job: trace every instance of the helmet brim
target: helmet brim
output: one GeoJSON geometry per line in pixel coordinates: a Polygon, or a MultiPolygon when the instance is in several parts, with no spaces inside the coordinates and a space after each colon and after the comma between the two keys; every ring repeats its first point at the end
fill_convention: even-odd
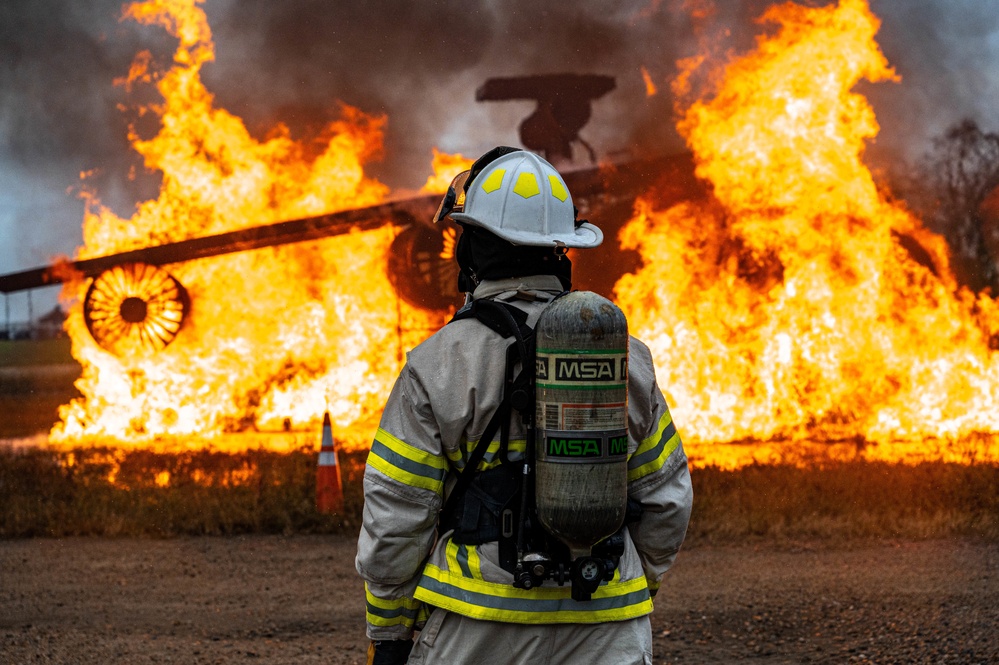
{"type": "Polygon", "coordinates": [[[539,241],[538,233],[526,232],[519,232],[506,229],[499,229],[481,223],[474,218],[464,213],[453,213],[449,216],[456,222],[468,224],[482,228],[499,237],[515,245],[534,246],[546,246],[555,247],[560,243],[569,248],[587,249],[599,246],[603,241],[603,233],[598,227],[588,222],[584,222],[574,229],[574,233],[554,234],[548,235],[544,241],[539,241]]]}

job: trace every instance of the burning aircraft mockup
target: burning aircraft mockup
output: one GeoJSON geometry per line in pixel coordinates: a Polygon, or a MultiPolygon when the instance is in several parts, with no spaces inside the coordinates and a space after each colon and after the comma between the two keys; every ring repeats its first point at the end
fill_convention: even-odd
{"type": "MultiPolygon", "coordinates": [[[[769,28],[750,52],[718,64],[705,57],[684,61],[679,83],[706,80],[704,90],[676,88],[681,93],[678,127],[690,154],[564,170],[579,212],[605,230],[605,247],[574,262],[575,286],[611,296],[627,315],[630,331],[648,344],[692,462],[734,467],[760,458],[772,442],[792,451],[811,442],[848,442],[851,455],[890,460],[999,458],[994,436],[999,432],[999,306],[992,296],[960,290],[950,270],[947,246],[906,209],[885,198],[863,160],[864,147],[879,131],[872,108],[854,87],[896,77],[874,39],[880,24],[864,0],[840,0],[822,7],[775,5],[760,18],[769,28]]],[[[442,325],[459,302],[452,256],[456,229],[429,224],[440,190],[406,200],[390,200],[388,188],[364,174],[364,163],[380,149],[382,119],[345,105],[320,146],[301,146],[279,127],[263,142],[251,137],[239,119],[215,106],[198,73],[214,52],[202,10],[151,0],[126,7],[127,17],[168,27],[180,43],[171,70],[153,75],[139,58],[128,85],[153,80],[164,102],[154,110],[163,121],[159,135],[132,141],[148,167],[164,173],[161,193],[126,220],[92,204],[84,221],[84,242],[75,261],[0,277],[0,291],[65,280],[74,353],[85,369],[78,386],[84,396],[63,408],[53,441],[110,438],[143,446],[160,439],[281,427],[282,422],[318,424],[327,408],[349,447],[366,447],[385,397],[408,349],[442,325]]],[[[608,76],[547,74],[487,81],[476,94],[482,102],[533,98],[538,108],[521,127],[524,146],[562,158],[573,154],[590,109],[616,88],[608,76]],[[561,86],[579,96],[569,107],[540,92],[561,86]]]]}

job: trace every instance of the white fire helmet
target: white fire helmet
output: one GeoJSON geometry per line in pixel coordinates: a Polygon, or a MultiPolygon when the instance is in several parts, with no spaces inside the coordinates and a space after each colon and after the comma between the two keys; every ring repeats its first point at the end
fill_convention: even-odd
{"type": "Polygon", "coordinates": [[[483,228],[515,245],[590,248],[600,245],[604,235],[598,227],[587,222],[577,224],[574,206],[564,180],[551,164],[531,152],[518,150],[503,155],[486,165],[468,185],[467,191],[462,192],[469,173],[465,172],[456,177],[436,219],[448,214],[455,221],[483,228]]]}

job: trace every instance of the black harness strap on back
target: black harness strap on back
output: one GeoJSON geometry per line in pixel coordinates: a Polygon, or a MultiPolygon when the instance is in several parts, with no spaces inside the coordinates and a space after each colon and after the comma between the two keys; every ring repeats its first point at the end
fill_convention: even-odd
{"type": "MultiPolygon", "coordinates": [[[[513,404],[525,419],[533,416],[533,399],[529,399],[530,382],[533,377],[533,371],[521,371],[517,378],[513,376],[514,368],[518,360],[525,369],[533,352],[533,331],[527,324],[527,313],[511,305],[487,299],[478,299],[454,316],[451,321],[475,318],[504,338],[514,336],[515,342],[507,350],[503,395],[499,406],[490,419],[481,438],[470,454],[441,512],[440,522],[443,528],[474,530],[476,525],[462,523],[462,515],[455,514],[458,507],[462,505],[467,491],[477,474],[477,469],[496,433],[500,431],[500,446],[497,455],[505,467],[507,462],[510,420],[513,404]],[[524,413],[529,408],[531,413],[524,413]]],[[[475,539],[493,540],[497,537],[491,533],[481,533],[475,539]]]]}

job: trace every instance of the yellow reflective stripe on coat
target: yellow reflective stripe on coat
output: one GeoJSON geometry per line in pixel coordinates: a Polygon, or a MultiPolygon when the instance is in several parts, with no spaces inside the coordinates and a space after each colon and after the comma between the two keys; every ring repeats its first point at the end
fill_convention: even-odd
{"type": "MultiPolygon", "coordinates": [[[[502,459],[497,459],[496,455],[502,442],[498,438],[489,443],[478,468],[480,472],[497,467],[502,463],[502,459]]],[[[464,468],[465,462],[479,442],[469,442],[464,445],[464,451],[448,451],[447,456],[456,469],[460,470],[464,468]]],[[[511,461],[522,460],[526,452],[526,439],[510,439],[508,443],[508,455],[511,461]]]]}
{"type": "Polygon", "coordinates": [[[374,596],[365,582],[366,608],[366,619],[369,624],[382,627],[402,625],[411,629],[417,621],[421,619],[421,614],[425,614],[425,609],[423,603],[415,599],[404,597],[397,599],[385,599],[374,596]]]}
{"type": "Polygon", "coordinates": [[[452,572],[428,563],[425,567],[414,597],[431,605],[476,619],[528,624],[549,623],[596,623],[631,619],[650,613],[653,608],[645,576],[622,582],[618,581],[602,584],[587,602],[571,600],[571,586],[539,587],[528,590],[514,588],[512,584],[491,582],[466,577],[458,572],[452,572]]]}
{"type": "Polygon", "coordinates": [[[471,575],[473,579],[483,580],[481,568],[481,563],[477,548],[475,545],[467,545],[468,564],[471,575]]]}
{"type": "Polygon", "coordinates": [[[446,464],[443,458],[410,445],[381,428],[379,428],[373,441],[367,464],[393,479],[406,485],[426,489],[442,495],[446,464]]]}
{"type": "MultiPolygon", "coordinates": [[[[482,461],[479,466],[480,471],[488,470],[497,467],[504,462],[502,459],[497,457],[500,444],[500,440],[491,443],[482,461]]],[[[508,456],[511,461],[518,461],[523,459],[526,452],[526,439],[512,439],[508,441],[508,456]]]]}
{"type": "Polygon", "coordinates": [[[628,460],[628,481],[633,482],[659,470],[663,467],[670,454],[675,451],[680,444],[680,438],[667,408],[661,417],[655,433],[641,442],[635,452],[628,460]]]}
{"type": "Polygon", "coordinates": [[[474,545],[459,544],[449,540],[445,550],[445,556],[449,570],[460,570],[463,576],[475,579],[482,580],[481,565],[479,555],[474,545]]]}

